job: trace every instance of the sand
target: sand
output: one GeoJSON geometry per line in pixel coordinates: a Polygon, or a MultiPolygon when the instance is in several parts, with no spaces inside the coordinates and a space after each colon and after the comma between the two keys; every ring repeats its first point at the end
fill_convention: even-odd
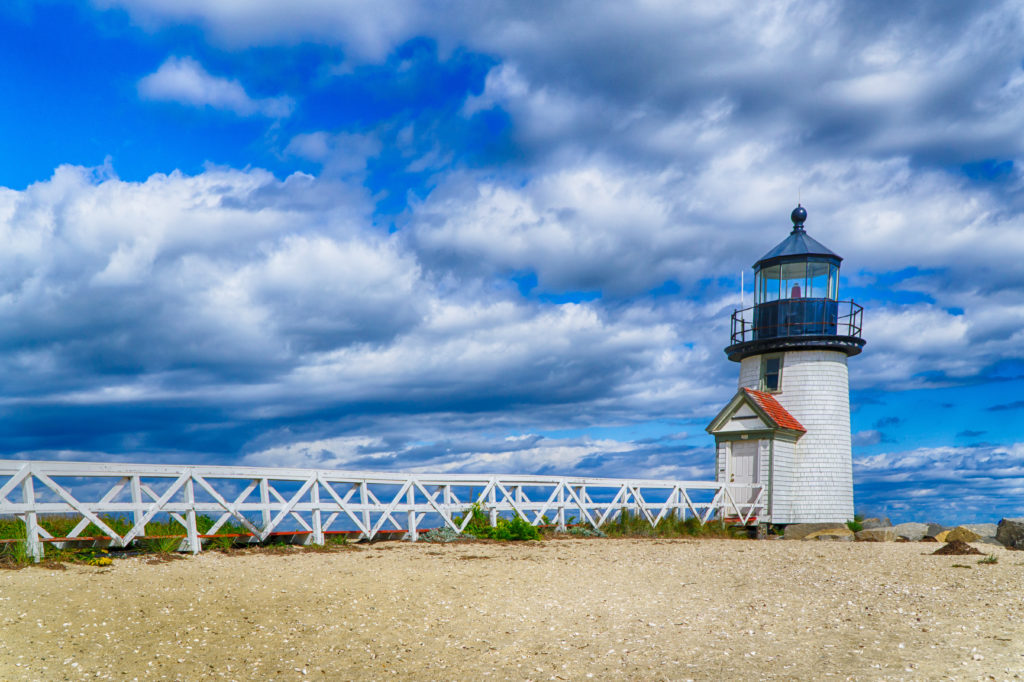
{"type": "Polygon", "coordinates": [[[981,545],[999,558],[995,565],[977,564],[978,557],[930,556],[935,544],[793,542],[717,540],[579,540],[520,544],[473,543],[446,546],[385,542],[339,552],[225,555],[213,552],[153,566],[144,558],[119,559],[109,568],[70,566],[64,572],[39,568],[0,572],[0,680],[138,679],[143,680],[314,680],[905,679],[1010,679],[1024,677],[1024,553],[981,545]]]}

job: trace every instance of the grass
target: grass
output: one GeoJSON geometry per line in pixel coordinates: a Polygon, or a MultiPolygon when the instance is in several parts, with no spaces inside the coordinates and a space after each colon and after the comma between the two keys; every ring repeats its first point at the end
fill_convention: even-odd
{"type": "Polygon", "coordinates": [[[27,565],[32,561],[27,551],[27,544],[24,540],[13,543],[8,543],[0,546],[0,567],[9,568],[17,568],[27,565]]]}
{"type": "Polygon", "coordinates": [[[995,554],[991,554],[977,561],[978,564],[989,565],[998,563],[998,558],[995,554]]]}
{"type": "MultiPolygon", "coordinates": [[[[68,541],[64,548],[60,548],[51,543],[46,543],[45,554],[47,559],[72,563],[89,563],[93,565],[108,565],[111,560],[104,550],[83,546],[87,543],[103,543],[108,536],[107,532],[92,522],[74,537],[83,539],[68,541]]],[[[186,529],[175,520],[169,518],[165,520],[153,520],[146,524],[142,536],[137,539],[135,546],[145,552],[168,554],[178,550],[186,536],[186,529]]],[[[25,522],[15,517],[2,517],[0,521],[0,539],[18,539],[18,542],[0,544],[0,563],[17,566],[31,563],[24,540],[26,533],[25,522]]],[[[219,528],[215,537],[201,539],[206,548],[227,550],[233,547],[237,540],[236,535],[248,536],[249,530],[240,523],[231,521],[224,524],[219,528]]],[[[69,537],[82,518],[72,515],[53,514],[40,516],[38,522],[40,527],[55,538],[69,537]]],[[[135,525],[127,515],[100,515],[101,521],[122,538],[135,525]]],[[[216,522],[215,518],[205,515],[197,515],[196,520],[197,531],[201,535],[208,534],[216,522]]]]}
{"type": "Polygon", "coordinates": [[[863,522],[864,518],[862,514],[855,514],[853,519],[846,523],[848,529],[855,533],[863,530],[863,522]]]}
{"type": "MultiPolygon", "coordinates": [[[[567,519],[570,534],[591,537],[703,537],[724,538],[745,537],[745,530],[716,521],[703,525],[695,518],[682,519],[674,515],[666,516],[653,528],[643,516],[623,508],[617,518],[596,531],[587,524],[574,524],[574,517],[567,519]]],[[[73,563],[107,566],[119,550],[110,553],[102,546],[110,544],[107,532],[90,522],[76,537],[81,539],[67,541],[63,549],[52,543],[45,543],[46,564],[73,563]]],[[[502,541],[525,541],[542,539],[541,530],[522,518],[498,518],[496,526],[491,527],[489,516],[478,502],[465,513],[471,516],[463,534],[468,537],[502,541]]],[[[185,527],[171,518],[147,522],[143,535],[137,537],[133,548],[167,558],[179,551],[186,536],[185,527]]],[[[0,544],[0,567],[18,568],[33,563],[27,551],[25,523],[16,517],[0,517],[0,539],[16,540],[0,544]]],[[[244,525],[233,520],[222,525],[214,536],[201,539],[204,549],[227,551],[241,544],[249,546],[250,533],[244,525]]],[[[41,515],[37,523],[54,538],[68,538],[81,520],[77,515],[41,515]]],[[[100,515],[102,522],[120,536],[124,536],[134,526],[131,517],[124,515],[100,515]]],[[[349,545],[350,539],[346,534],[327,534],[324,547],[312,546],[304,548],[314,551],[340,549],[349,545]]],[[[197,515],[196,524],[199,535],[209,535],[216,519],[206,515],[197,515]]],[[[291,545],[291,538],[271,537],[261,545],[271,548],[291,545]]],[[[464,515],[453,519],[460,525],[466,519],[464,515]]],[[[545,536],[554,533],[552,529],[544,529],[545,536]]]]}
{"type": "Polygon", "coordinates": [[[721,521],[709,522],[702,525],[697,518],[691,517],[684,519],[674,514],[666,515],[653,527],[644,515],[632,513],[630,510],[623,508],[615,521],[602,525],[601,529],[608,537],[648,537],[669,538],[692,537],[715,538],[736,538],[747,537],[746,529],[728,525],[721,521]]]}

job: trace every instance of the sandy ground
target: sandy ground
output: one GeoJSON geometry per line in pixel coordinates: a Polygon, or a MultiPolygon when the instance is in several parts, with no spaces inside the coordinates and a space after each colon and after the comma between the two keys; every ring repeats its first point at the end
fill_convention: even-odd
{"type": "Polygon", "coordinates": [[[517,680],[692,679],[1012,679],[1024,677],[1024,553],[980,546],[1000,559],[996,565],[978,565],[978,556],[928,556],[938,545],[706,540],[550,540],[542,543],[433,545],[386,542],[333,553],[228,556],[213,553],[151,566],[144,558],[122,559],[106,570],[75,565],[61,572],[39,568],[0,572],[0,680],[140,679],[517,680]]]}

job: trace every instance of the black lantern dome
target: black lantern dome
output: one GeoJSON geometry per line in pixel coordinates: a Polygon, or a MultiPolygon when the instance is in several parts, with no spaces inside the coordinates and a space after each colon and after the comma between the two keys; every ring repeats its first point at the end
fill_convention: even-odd
{"type": "Polygon", "coordinates": [[[731,360],[738,360],[751,355],[782,350],[815,349],[841,350],[851,356],[860,352],[865,340],[860,339],[862,308],[852,301],[838,301],[839,268],[842,258],[807,234],[804,227],[808,211],[799,205],[791,214],[793,227],[789,236],[755,263],[755,306],[733,313],[732,344],[725,349],[731,360]]]}

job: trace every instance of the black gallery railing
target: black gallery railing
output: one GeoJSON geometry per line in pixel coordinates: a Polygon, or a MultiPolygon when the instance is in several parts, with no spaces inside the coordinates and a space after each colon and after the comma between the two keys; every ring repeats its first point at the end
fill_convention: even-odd
{"type": "Polygon", "coordinates": [[[852,300],[838,301],[822,298],[782,299],[764,303],[733,312],[731,324],[731,340],[733,344],[756,340],[791,337],[828,336],[861,337],[863,308],[852,300]]]}

